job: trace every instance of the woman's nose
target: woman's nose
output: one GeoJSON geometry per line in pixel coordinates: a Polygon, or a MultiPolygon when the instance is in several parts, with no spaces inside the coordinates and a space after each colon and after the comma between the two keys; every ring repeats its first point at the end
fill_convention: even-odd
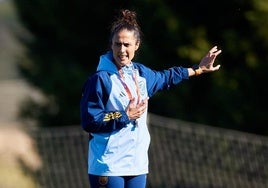
{"type": "Polygon", "coordinates": [[[125,51],[125,47],[122,43],[119,48],[121,52],[124,52],[125,51]]]}

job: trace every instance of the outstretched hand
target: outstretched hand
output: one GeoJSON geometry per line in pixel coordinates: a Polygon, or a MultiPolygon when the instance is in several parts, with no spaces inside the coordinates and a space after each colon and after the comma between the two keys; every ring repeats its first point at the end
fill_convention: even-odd
{"type": "Polygon", "coordinates": [[[203,73],[211,72],[214,71],[218,70],[220,67],[220,65],[218,65],[214,66],[214,62],[216,58],[222,51],[217,49],[217,46],[214,46],[207,54],[207,55],[202,58],[200,64],[199,62],[199,67],[201,68],[203,73]]]}

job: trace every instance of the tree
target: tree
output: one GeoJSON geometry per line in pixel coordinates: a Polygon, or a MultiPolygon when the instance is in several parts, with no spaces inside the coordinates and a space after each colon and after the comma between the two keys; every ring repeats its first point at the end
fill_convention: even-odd
{"type": "Polygon", "coordinates": [[[112,15],[113,7],[117,5],[108,1],[96,3],[93,7],[91,2],[82,0],[75,1],[33,0],[16,0],[15,3],[22,22],[33,36],[32,40],[23,41],[27,46],[28,52],[24,58],[19,60],[19,66],[22,73],[33,85],[40,88],[47,98],[46,102],[40,103],[41,102],[31,100],[26,102],[21,109],[21,113],[24,118],[34,118],[42,125],[48,126],[72,124],[77,124],[79,121],[79,102],[82,85],[88,75],[95,69],[98,59],[98,54],[102,53],[106,48],[109,28],[105,28],[110,20],[106,20],[112,15]]]}
{"type": "Polygon", "coordinates": [[[33,37],[32,41],[23,41],[28,47],[28,54],[19,62],[22,73],[29,81],[42,90],[47,97],[47,103],[39,104],[32,101],[22,109],[22,114],[36,119],[43,125],[56,125],[75,124],[79,123],[79,102],[82,84],[88,75],[94,71],[98,61],[99,55],[108,49],[109,31],[109,25],[112,21],[115,10],[126,7],[137,11],[144,36],[141,48],[136,59],[155,69],[160,69],[178,65],[190,66],[194,63],[198,63],[207,50],[216,44],[224,50],[216,63],[222,64],[221,70],[215,73],[207,75],[202,75],[197,79],[193,78],[186,84],[173,88],[174,92],[162,92],[152,98],[149,108],[151,112],[186,120],[262,134],[268,134],[265,124],[268,122],[266,92],[263,88],[267,80],[265,73],[267,69],[267,54],[265,50],[268,44],[267,33],[267,16],[268,12],[265,8],[268,3],[264,0],[257,0],[239,1],[241,0],[215,2],[211,0],[200,1],[190,0],[182,2],[158,0],[156,1],[138,0],[134,2],[114,1],[102,1],[92,2],[81,0],[74,1],[52,0],[14,0],[21,19],[27,29],[32,33],[33,37]]]}

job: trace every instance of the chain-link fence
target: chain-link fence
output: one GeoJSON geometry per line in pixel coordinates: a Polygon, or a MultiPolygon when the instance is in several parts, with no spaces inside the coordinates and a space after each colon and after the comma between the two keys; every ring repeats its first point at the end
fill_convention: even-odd
{"type": "MultiPolygon", "coordinates": [[[[149,117],[149,122],[151,137],[151,143],[149,151],[150,165],[150,172],[148,176],[148,188],[268,188],[268,138],[236,131],[215,128],[198,124],[195,124],[150,114],[149,117]]],[[[34,175],[42,188],[89,188],[87,176],[87,158],[88,136],[79,126],[71,126],[69,127],[47,128],[40,128],[31,132],[36,141],[40,155],[43,161],[43,168],[34,175]]]]}

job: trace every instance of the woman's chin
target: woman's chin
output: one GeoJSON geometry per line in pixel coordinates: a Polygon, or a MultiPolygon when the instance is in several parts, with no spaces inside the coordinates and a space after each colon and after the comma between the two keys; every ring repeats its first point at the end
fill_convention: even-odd
{"type": "Polygon", "coordinates": [[[117,61],[117,65],[120,67],[122,67],[131,63],[130,61],[126,60],[122,61],[117,61]]]}

